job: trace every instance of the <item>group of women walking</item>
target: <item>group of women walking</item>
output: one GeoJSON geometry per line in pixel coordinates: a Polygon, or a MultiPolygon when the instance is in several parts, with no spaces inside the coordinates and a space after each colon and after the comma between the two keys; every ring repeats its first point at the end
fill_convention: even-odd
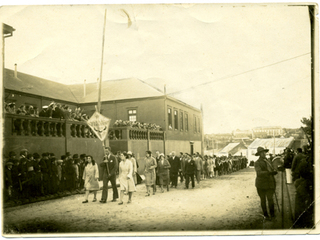
{"type": "MultiPolygon", "coordinates": [[[[159,184],[162,192],[164,192],[164,186],[169,191],[170,178],[169,176],[170,162],[165,158],[164,154],[160,154],[158,160],[152,157],[151,151],[146,151],[145,164],[144,174],[145,176],[145,182],[147,191],[146,196],[150,196],[152,190],[155,184],[156,180],[156,169],[159,180],[159,184]]],[[[130,151],[126,152],[122,152],[118,155],[120,163],[119,164],[120,202],[117,204],[122,205],[123,203],[123,199],[124,195],[128,195],[128,203],[131,203],[133,194],[136,190],[137,178],[136,174],[137,170],[136,160],[132,157],[132,153],[130,151]]],[[[93,202],[97,201],[96,195],[99,188],[99,169],[97,165],[91,156],[87,156],[85,166],[83,177],[84,182],[84,186],[86,190],[85,195],[85,199],[82,203],[88,203],[88,197],[90,192],[93,192],[94,195],[93,202]]],[[[152,192],[155,194],[155,191],[152,192]]]]}

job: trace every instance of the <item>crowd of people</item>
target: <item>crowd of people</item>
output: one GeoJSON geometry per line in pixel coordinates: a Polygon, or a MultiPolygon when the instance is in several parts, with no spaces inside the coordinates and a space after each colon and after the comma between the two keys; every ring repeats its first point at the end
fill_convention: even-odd
{"type": "Polygon", "coordinates": [[[94,193],[94,201],[97,201],[96,197],[96,193],[99,189],[99,168],[102,172],[102,177],[103,185],[100,203],[106,203],[108,198],[108,185],[110,181],[113,190],[112,201],[116,202],[119,197],[116,180],[118,176],[120,185],[120,203],[123,203],[122,199],[124,195],[128,195],[131,203],[132,193],[136,190],[135,186],[145,180],[147,196],[156,193],[157,188],[163,193],[165,189],[169,191],[170,187],[177,187],[178,183],[184,183],[184,188],[188,189],[191,181],[191,187],[195,188],[195,181],[199,184],[201,180],[208,178],[213,178],[239,170],[247,166],[247,162],[246,158],[240,157],[229,157],[203,156],[199,153],[191,154],[182,152],[177,157],[175,151],[166,156],[158,151],[153,156],[151,152],[147,151],[144,161],[145,168],[140,171],[143,176],[138,175],[139,165],[131,151],[112,154],[110,147],[105,147],[105,157],[98,167],[92,156],[84,154],[75,154],[71,155],[69,152],[57,159],[54,153],[42,153],[41,156],[37,153],[29,153],[27,149],[22,149],[18,158],[13,150],[6,158],[4,169],[4,201],[11,200],[18,203],[25,203],[34,201],[38,199],[42,200],[49,196],[58,196],[68,194],[85,193],[85,198],[84,203],[88,203],[88,197],[90,192],[94,193]]]}
{"type": "Polygon", "coordinates": [[[54,153],[42,153],[41,156],[37,153],[29,153],[27,149],[22,149],[18,157],[12,150],[6,158],[4,169],[4,192],[3,196],[5,201],[11,200],[17,203],[24,203],[31,202],[37,199],[44,200],[48,197],[56,196],[75,193],[79,193],[84,187],[83,174],[87,157],[85,153],[80,155],[76,154],[72,155],[68,152],[59,159],[55,157],[54,153]]]}
{"type": "Polygon", "coordinates": [[[256,188],[261,201],[261,206],[264,217],[271,220],[275,217],[274,208],[274,202],[273,197],[275,193],[276,183],[274,176],[280,172],[286,172],[287,177],[287,181],[291,179],[296,189],[294,212],[294,219],[293,228],[309,228],[313,227],[314,221],[313,207],[314,197],[313,193],[314,189],[314,176],[312,152],[310,146],[305,146],[304,149],[298,147],[296,151],[290,148],[286,148],[283,153],[274,156],[271,154],[267,154],[269,150],[261,147],[258,147],[256,155],[260,157],[254,164],[257,175],[256,180],[256,188]],[[276,166],[273,163],[277,157],[281,159],[280,164],[276,166]],[[268,206],[266,203],[268,200],[268,206]]]}
{"type": "Polygon", "coordinates": [[[74,121],[84,121],[88,120],[88,116],[82,111],[84,110],[79,107],[76,107],[74,111],[68,106],[69,105],[52,102],[47,106],[43,106],[40,112],[38,108],[31,105],[22,104],[17,109],[15,103],[13,102],[8,103],[4,102],[4,112],[6,113],[22,115],[34,117],[44,117],[60,119],[64,119],[74,121]]]}
{"type": "Polygon", "coordinates": [[[283,156],[284,160],[284,168],[289,169],[292,175],[292,181],[294,184],[296,191],[295,197],[294,218],[294,228],[310,228],[314,226],[314,164],[312,151],[310,146],[304,146],[304,148],[297,148],[295,152],[293,149],[287,148],[284,152],[283,156]]]}

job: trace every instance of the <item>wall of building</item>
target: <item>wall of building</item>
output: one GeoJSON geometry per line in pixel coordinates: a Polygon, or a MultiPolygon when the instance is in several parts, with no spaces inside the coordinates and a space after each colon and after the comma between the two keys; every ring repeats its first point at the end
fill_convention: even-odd
{"type": "MultiPolygon", "coordinates": [[[[150,123],[154,123],[163,127],[164,125],[163,115],[164,109],[163,98],[152,98],[148,99],[125,100],[112,102],[103,102],[101,106],[102,114],[107,117],[111,119],[111,127],[116,120],[128,120],[128,110],[133,109],[137,109],[137,121],[140,122],[150,123]]],[[[92,103],[90,104],[82,104],[81,107],[89,116],[93,114],[95,110],[96,103],[92,103]]]]}
{"type": "MultiPolygon", "coordinates": [[[[165,149],[166,155],[173,151],[174,151],[178,154],[179,152],[190,153],[191,153],[191,150],[190,141],[185,140],[185,141],[170,140],[166,140],[165,149]]],[[[194,151],[194,153],[197,152],[201,153],[201,141],[194,141],[193,147],[194,151]]]]}
{"type": "Polygon", "coordinates": [[[202,141],[202,131],[203,125],[201,112],[200,111],[178,102],[174,101],[170,99],[166,99],[165,102],[165,116],[166,124],[165,128],[166,132],[166,140],[179,140],[183,141],[187,140],[192,141],[202,141]],[[172,111],[172,119],[173,127],[171,130],[168,126],[169,121],[168,118],[168,111],[169,107],[172,111]],[[174,110],[178,110],[178,130],[175,129],[174,124],[174,110]],[[195,115],[197,119],[197,123],[199,121],[200,125],[200,129],[195,132],[194,129],[194,117],[195,115]],[[183,125],[183,129],[181,129],[180,116],[181,112],[183,112],[183,118],[184,120],[183,125]],[[185,116],[186,112],[188,115],[188,130],[186,130],[186,125],[185,116]]]}

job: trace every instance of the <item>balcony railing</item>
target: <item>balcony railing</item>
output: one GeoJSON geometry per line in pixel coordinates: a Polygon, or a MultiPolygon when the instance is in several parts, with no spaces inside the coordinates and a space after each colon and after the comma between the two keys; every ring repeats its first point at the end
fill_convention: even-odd
{"type": "Polygon", "coordinates": [[[80,122],[50,118],[38,117],[33,117],[21,115],[11,114],[5,114],[5,127],[6,125],[5,131],[10,131],[10,135],[15,136],[22,136],[53,137],[65,137],[90,138],[97,138],[91,129],[87,125],[85,122],[80,122]]]}
{"type": "MultiPolygon", "coordinates": [[[[90,138],[97,138],[89,126],[84,122],[73,121],[67,120],[62,119],[62,120],[53,118],[35,117],[13,114],[5,114],[5,130],[7,135],[16,136],[57,137],[90,138]]],[[[127,126],[129,127],[114,127],[110,128],[109,133],[109,140],[152,140],[164,140],[164,133],[163,131],[134,128],[127,126]]]]}
{"type": "Polygon", "coordinates": [[[114,127],[110,128],[108,136],[109,136],[109,140],[113,141],[120,140],[164,140],[164,132],[162,131],[133,128],[128,126],[129,127],[114,127]]]}

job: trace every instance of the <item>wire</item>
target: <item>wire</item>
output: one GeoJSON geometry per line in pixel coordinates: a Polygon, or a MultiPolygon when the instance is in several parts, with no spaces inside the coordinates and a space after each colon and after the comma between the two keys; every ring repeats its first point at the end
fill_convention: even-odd
{"type": "Polygon", "coordinates": [[[178,91],[171,93],[168,94],[172,95],[182,93],[182,92],[190,90],[195,88],[198,87],[210,84],[216,82],[226,79],[241,75],[258,70],[272,66],[288,61],[304,56],[309,54],[312,52],[309,52],[290,58],[277,62],[267,65],[253,69],[236,74],[226,76],[203,83],[178,91]]]}

